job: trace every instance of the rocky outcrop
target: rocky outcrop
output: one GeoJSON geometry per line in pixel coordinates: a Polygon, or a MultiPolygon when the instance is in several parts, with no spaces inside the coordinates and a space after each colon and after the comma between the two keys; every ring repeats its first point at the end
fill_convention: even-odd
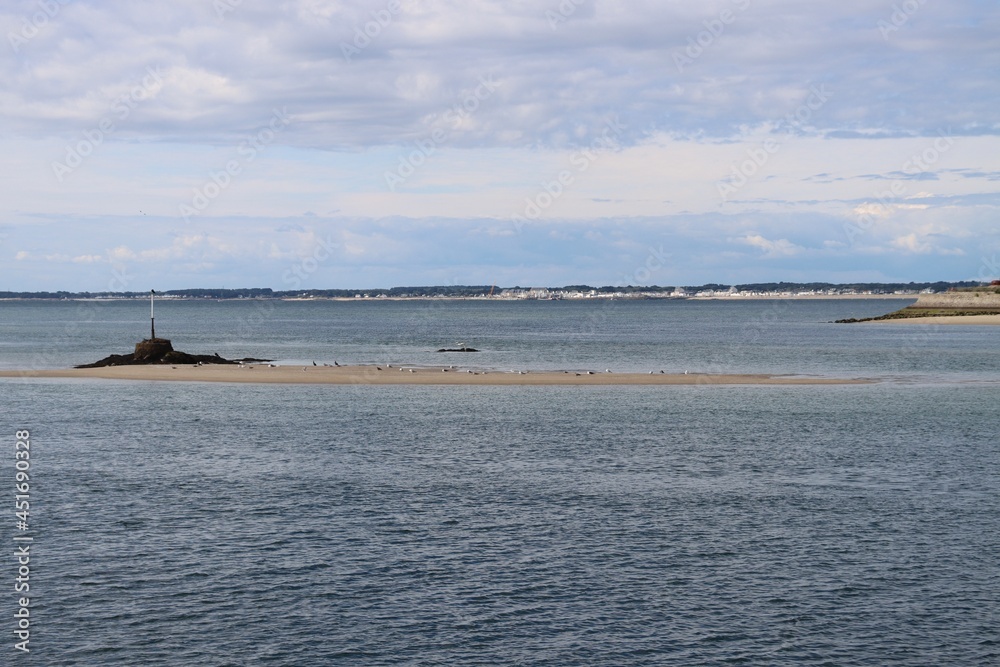
{"type": "Polygon", "coordinates": [[[159,365],[164,364],[185,365],[208,364],[233,364],[270,361],[263,359],[246,358],[239,360],[227,360],[216,353],[212,355],[194,355],[179,351],[173,349],[170,341],[166,339],[154,338],[144,340],[136,345],[133,353],[122,355],[111,355],[94,363],[79,365],[75,368],[96,368],[112,366],[137,365],[159,365]]]}

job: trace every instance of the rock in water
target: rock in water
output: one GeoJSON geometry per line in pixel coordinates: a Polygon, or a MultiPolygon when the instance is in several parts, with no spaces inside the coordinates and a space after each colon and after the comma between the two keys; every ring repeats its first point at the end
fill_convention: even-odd
{"type": "Polygon", "coordinates": [[[79,365],[75,368],[97,368],[111,366],[134,365],[185,364],[232,364],[260,362],[265,362],[270,360],[247,358],[240,360],[228,360],[216,354],[210,355],[193,355],[174,350],[170,340],[157,338],[143,340],[135,345],[134,353],[123,355],[111,355],[94,363],[79,365]]]}

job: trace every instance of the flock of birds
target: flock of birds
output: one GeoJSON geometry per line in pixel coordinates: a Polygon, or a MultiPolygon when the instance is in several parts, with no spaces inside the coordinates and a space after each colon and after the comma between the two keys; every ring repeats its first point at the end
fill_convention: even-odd
{"type": "MultiPolygon", "coordinates": [[[[321,365],[314,360],[312,362],[312,367],[325,367],[329,368],[342,367],[335,359],[332,364],[323,362],[321,365]]],[[[397,366],[399,372],[407,372],[414,373],[420,368],[397,366]]],[[[488,371],[482,370],[478,371],[470,369],[466,369],[466,373],[474,375],[486,375],[488,371]]],[[[441,368],[441,372],[459,372],[459,369],[454,365],[450,365],[445,368],[441,368]]],[[[584,375],[596,375],[595,371],[587,370],[589,371],[574,372],[574,375],[580,377],[584,375]]],[[[246,364],[242,360],[238,364],[238,368],[247,368],[252,370],[255,366],[246,364]]],[[[517,370],[511,369],[508,373],[516,373],[520,375],[525,375],[530,372],[526,370],[517,370]]],[[[381,365],[374,365],[376,372],[380,372],[384,370],[381,365]]],[[[276,368],[279,366],[271,362],[265,365],[270,368],[276,368]]],[[[456,343],[456,347],[465,348],[465,343],[456,343]]],[[[384,368],[389,369],[393,368],[392,364],[386,363],[384,368]]],[[[310,368],[304,365],[301,371],[306,371],[310,368]]],[[[201,362],[197,362],[196,366],[200,367],[205,364],[201,362]]],[[[612,373],[612,369],[606,369],[604,373],[612,373]]],[[[648,375],[654,375],[656,371],[650,370],[648,375]]],[[[665,374],[665,370],[659,370],[659,374],[665,374]]],[[[563,371],[564,375],[570,373],[570,371],[563,371]]],[[[688,375],[689,371],[685,370],[683,374],[688,375]]],[[[176,365],[171,368],[177,369],[176,365]]]]}
{"type": "MultiPolygon", "coordinates": [[[[342,367],[337,361],[333,361],[333,364],[327,363],[320,364],[312,360],[312,367],[326,367],[331,368],[338,367],[342,367]]],[[[487,370],[475,371],[467,368],[466,373],[476,375],[487,375],[487,370]]],[[[409,371],[411,373],[415,373],[417,369],[408,367],[398,366],[398,370],[401,372],[409,371]]],[[[455,365],[450,365],[446,368],[441,368],[442,372],[459,371],[455,365]]],[[[582,372],[575,372],[575,376],[592,375],[596,375],[595,371],[589,371],[582,372]]],[[[255,366],[246,364],[240,360],[238,367],[252,370],[255,366]]],[[[526,375],[530,371],[510,369],[509,373],[516,373],[520,375],[526,375]]],[[[279,366],[273,363],[269,363],[265,365],[270,368],[276,368],[279,366]]],[[[381,366],[376,365],[374,370],[379,371],[385,370],[381,366]]],[[[206,365],[199,361],[195,366],[199,367],[206,365]]],[[[386,363],[385,368],[393,368],[392,364],[386,363]]],[[[655,371],[649,370],[648,375],[654,375],[655,371]]],[[[309,367],[303,365],[302,370],[307,371],[309,367]]],[[[612,373],[611,369],[606,369],[604,373],[612,373]]],[[[659,374],[665,374],[665,370],[659,370],[659,374]]],[[[689,371],[685,370],[683,374],[688,375],[689,371]]],[[[571,371],[563,371],[565,375],[571,371]]],[[[178,369],[175,365],[171,369],[178,369]]]]}
{"type": "MultiPolygon", "coordinates": [[[[327,363],[319,364],[314,360],[311,366],[318,367],[342,367],[339,363],[335,361],[331,364],[327,363]]],[[[419,369],[410,367],[399,366],[395,367],[401,372],[407,372],[414,373],[419,369]]],[[[474,375],[487,375],[487,370],[475,371],[471,369],[466,369],[466,373],[474,375]]],[[[458,368],[454,365],[449,366],[440,370],[443,372],[460,372],[458,368]]],[[[583,372],[574,372],[574,376],[595,375],[595,371],[588,370],[583,372]]],[[[526,370],[518,370],[512,369],[507,372],[526,376],[530,372],[526,370]]],[[[380,372],[385,370],[382,366],[376,365],[375,370],[380,372]]],[[[271,368],[277,368],[277,365],[270,363],[266,365],[271,368]]],[[[385,368],[393,368],[392,364],[386,363],[385,368]]],[[[247,367],[241,361],[238,365],[242,368],[247,367]]],[[[612,373],[612,369],[606,369],[605,373],[612,373]]],[[[657,373],[651,370],[647,374],[652,375],[657,373]]],[[[659,374],[665,374],[665,370],[659,370],[659,374]]],[[[307,371],[308,367],[303,366],[302,370],[307,371]]],[[[689,371],[685,370],[683,374],[688,375],[689,371]]],[[[563,371],[565,375],[571,371],[563,371]]]]}

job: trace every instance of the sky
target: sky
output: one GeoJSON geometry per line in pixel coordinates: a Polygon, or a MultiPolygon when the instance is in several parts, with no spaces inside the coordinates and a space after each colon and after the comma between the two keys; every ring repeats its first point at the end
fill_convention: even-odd
{"type": "Polygon", "coordinates": [[[0,7],[0,236],[0,290],[140,291],[208,287],[268,287],[279,290],[440,285],[696,285],[705,283],[987,280],[1000,277],[1000,8],[996,0],[722,0],[714,1],[506,0],[173,0],[163,3],[109,0],[7,0],[0,7]]]}

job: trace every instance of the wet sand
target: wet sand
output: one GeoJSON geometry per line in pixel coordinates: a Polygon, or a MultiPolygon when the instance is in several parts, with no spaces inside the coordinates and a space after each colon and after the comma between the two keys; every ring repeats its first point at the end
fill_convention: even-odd
{"type": "Polygon", "coordinates": [[[889,324],[901,324],[912,325],[916,324],[931,325],[1000,325],[1000,315],[992,314],[988,315],[950,315],[923,317],[913,317],[893,319],[877,320],[871,322],[880,325],[889,324]]]}
{"type": "Polygon", "coordinates": [[[50,370],[0,371],[0,377],[101,379],[147,381],[221,382],[238,383],[285,384],[390,385],[619,385],[797,385],[864,384],[872,382],[865,379],[822,378],[786,375],[629,373],[541,371],[512,372],[450,369],[409,366],[398,367],[352,366],[330,367],[249,365],[245,367],[233,366],[153,366],[127,366],[81,369],[50,370]]]}

